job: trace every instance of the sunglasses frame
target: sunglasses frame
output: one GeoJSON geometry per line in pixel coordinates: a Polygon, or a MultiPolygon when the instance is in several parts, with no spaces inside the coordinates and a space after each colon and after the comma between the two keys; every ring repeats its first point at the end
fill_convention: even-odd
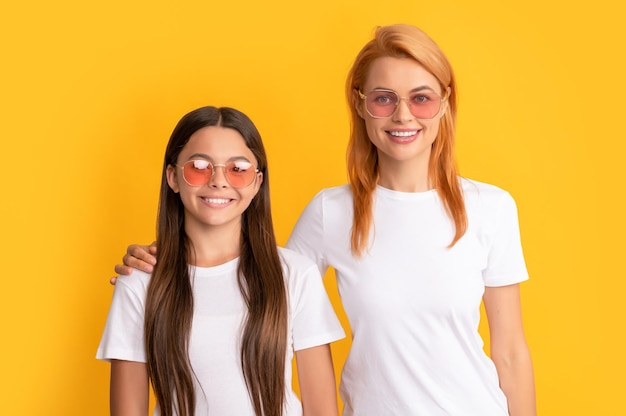
{"type": "MultiPolygon", "coordinates": [[[[221,167],[224,171],[224,177],[228,183],[232,188],[239,189],[245,188],[251,185],[256,182],[258,175],[257,175],[260,171],[257,166],[254,170],[254,174],[250,183],[240,186],[233,185],[230,180],[228,176],[226,168],[229,165],[237,162],[231,162],[224,164],[215,164],[210,161],[203,159],[194,159],[186,161],[183,165],[173,165],[180,168],[182,172],[182,176],[185,182],[190,186],[195,187],[199,187],[207,185],[211,180],[215,174],[216,168],[221,167]],[[211,169],[211,174],[205,183],[197,185],[193,184],[189,182],[185,175],[185,171],[184,166],[196,161],[202,161],[207,162],[211,169]]],[[[248,163],[252,166],[252,162],[246,161],[248,163]]]]}
{"type": "Polygon", "coordinates": [[[372,118],[381,119],[392,117],[396,112],[400,104],[401,100],[406,100],[409,110],[411,114],[415,119],[422,120],[429,120],[434,118],[441,114],[442,108],[445,108],[444,105],[448,98],[448,94],[447,90],[446,93],[443,97],[433,91],[432,94],[436,95],[440,100],[439,107],[436,113],[432,116],[427,118],[415,116],[412,111],[411,112],[412,107],[409,101],[409,97],[404,96],[400,96],[396,91],[389,89],[381,88],[377,88],[372,90],[365,94],[359,89],[355,89],[360,99],[364,101],[365,105],[364,106],[366,111],[372,118]],[[397,98],[397,101],[393,110],[390,115],[386,116],[376,116],[371,113],[368,107],[366,99],[372,92],[386,92],[394,94],[397,98]]]}

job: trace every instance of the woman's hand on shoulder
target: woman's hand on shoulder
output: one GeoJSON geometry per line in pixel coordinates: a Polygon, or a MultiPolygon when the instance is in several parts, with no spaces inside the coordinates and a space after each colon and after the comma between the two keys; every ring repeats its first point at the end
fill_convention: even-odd
{"type": "MultiPolygon", "coordinates": [[[[146,245],[132,244],[128,246],[126,254],[122,257],[123,264],[116,264],[114,270],[117,275],[127,275],[131,273],[133,268],[150,274],[153,270],[153,267],[156,263],[156,254],[157,250],[155,241],[151,245],[147,246],[146,245]]],[[[117,276],[110,278],[110,283],[114,285],[117,280],[117,276]]]]}

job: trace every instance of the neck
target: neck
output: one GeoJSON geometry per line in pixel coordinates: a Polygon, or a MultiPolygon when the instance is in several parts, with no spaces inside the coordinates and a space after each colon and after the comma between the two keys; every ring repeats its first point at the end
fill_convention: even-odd
{"type": "Polygon", "coordinates": [[[384,159],[379,159],[379,177],[378,184],[384,187],[395,191],[412,193],[419,192],[424,192],[433,189],[429,176],[427,163],[417,163],[414,161],[394,161],[390,163],[384,159]]]}
{"type": "Polygon", "coordinates": [[[240,253],[241,225],[239,224],[220,227],[205,228],[203,227],[186,227],[186,232],[193,245],[194,254],[193,265],[200,267],[211,267],[220,265],[239,257],[240,253]]]}

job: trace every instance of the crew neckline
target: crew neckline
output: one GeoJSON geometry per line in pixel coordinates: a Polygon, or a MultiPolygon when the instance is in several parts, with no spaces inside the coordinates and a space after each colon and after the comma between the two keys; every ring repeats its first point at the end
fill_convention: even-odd
{"type": "Polygon", "coordinates": [[[436,197],[437,193],[435,189],[431,189],[426,191],[418,192],[408,192],[398,191],[387,188],[377,184],[376,190],[377,194],[381,195],[381,196],[399,200],[417,200],[430,199],[436,197]]]}
{"type": "Polygon", "coordinates": [[[237,268],[240,257],[235,258],[219,265],[209,267],[205,267],[190,265],[189,266],[192,271],[195,269],[195,276],[198,277],[207,276],[211,276],[234,270],[237,268]]]}

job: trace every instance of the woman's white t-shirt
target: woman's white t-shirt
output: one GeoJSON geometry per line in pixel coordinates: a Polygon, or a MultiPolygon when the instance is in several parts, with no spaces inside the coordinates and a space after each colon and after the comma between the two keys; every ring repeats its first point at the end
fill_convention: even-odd
{"type": "Polygon", "coordinates": [[[521,247],[516,206],[510,195],[497,187],[461,178],[469,224],[467,232],[452,248],[448,248],[456,231],[436,192],[405,193],[377,187],[374,197],[373,220],[368,250],[359,258],[352,255],[350,242],[353,217],[351,192],[347,185],[323,190],[307,205],[286,246],[314,259],[323,275],[329,266],[335,269],[339,291],[352,331],[352,346],[343,370],[340,390],[346,416],[444,416],[508,416],[506,398],[500,388],[495,366],[483,350],[483,341],[478,332],[480,303],[486,286],[503,286],[518,283],[528,278],[521,247]]]}

